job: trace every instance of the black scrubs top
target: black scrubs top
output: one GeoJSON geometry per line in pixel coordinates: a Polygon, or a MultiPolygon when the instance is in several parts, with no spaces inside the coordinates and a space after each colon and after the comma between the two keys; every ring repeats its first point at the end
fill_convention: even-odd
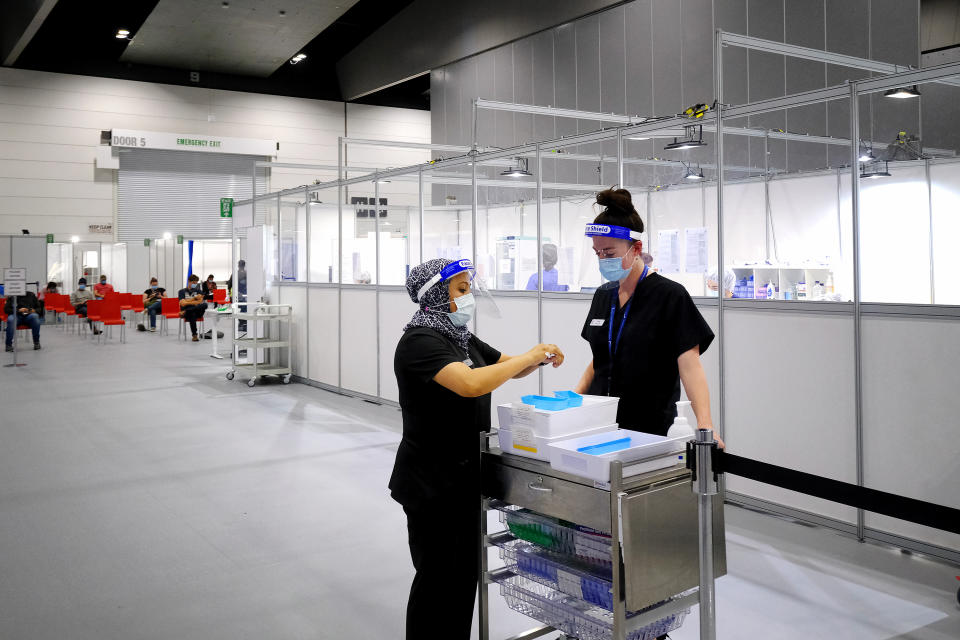
{"type": "Polygon", "coordinates": [[[620,307],[618,298],[619,282],[607,283],[596,290],[581,336],[590,343],[593,356],[594,377],[587,393],[594,395],[607,395],[620,397],[617,420],[621,428],[665,436],[676,415],[675,402],[680,398],[680,382],[677,358],[698,344],[702,355],[715,336],[683,286],[652,272],[638,284],[630,302],[626,320],[622,319],[627,305],[620,307]],[[612,327],[615,342],[622,322],[623,328],[612,361],[608,344],[611,302],[616,309],[612,327]]]}
{"type": "Polygon", "coordinates": [[[468,496],[480,496],[480,446],[479,433],[490,429],[491,395],[469,398],[460,396],[437,383],[432,379],[444,367],[453,362],[465,362],[472,368],[496,364],[501,357],[500,353],[476,337],[471,335],[468,354],[455,342],[431,328],[420,327],[407,330],[400,339],[395,354],[394,368],[398,384],[403,421],[403,437],[399,446],[389,486],[393,498],[406,507],[416,509],[437,500],[447,501],[453,498],[464,501],[473,509],[477,505],[468,496]]]}

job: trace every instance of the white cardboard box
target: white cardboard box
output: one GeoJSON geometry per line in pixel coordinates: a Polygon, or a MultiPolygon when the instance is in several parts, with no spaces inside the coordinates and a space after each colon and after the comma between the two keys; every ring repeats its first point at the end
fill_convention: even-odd
{"type": "Polygon", "coordinates": [[[619,401],[618,397],[583,395],[583,406],[554,411],[538,409],[518,402],[497,405],[500,429],[514,430],[517,426],[531,428],[535,435],[550,437],[574,434],[592,428],[616,423],[617,410],[619,401]]]}
{"type": "Polygon", "coordinates": [[[616,423],[604,426],[595,427],[573,434],[548,437],[536,435],[527,427],[518,427],[516,432],[501,427],[498,432],[499,443],[502,452],[548,461],[549,457],[548,444],[571,437],[583,436],[618,430],[616,423]]]}

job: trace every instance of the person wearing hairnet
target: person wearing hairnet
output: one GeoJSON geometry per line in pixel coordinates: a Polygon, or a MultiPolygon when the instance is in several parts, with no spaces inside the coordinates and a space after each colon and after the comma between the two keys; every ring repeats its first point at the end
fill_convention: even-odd
{"type": "Polygon", "coordinates": [[[432,259],[412,269],[405,285],[409,296],[419,307],[405,328],[396,349],[394,364],[404,428],[389,485],[392,497],[403,506],[407,519],[409,546],[415,572],[407,606],[406,639],[430,638],[469,639],[479,575],[480,531],[480,433],[490,429],[491,392],[511,379],[525,377],[542,365],[560,366],[565,356],[555,344],[538,344],[522,355],[506,355],[474,336],[467,326],[475,305],[470,283],[474,270],[471,260],[432,259]]]}
{"type": "MultiPolygon", "coordinates": [[[[556,244],[542,244],[543,291],[568,291],[568,285],[563,285],[559,284],[559,276],[556,266],[558,259],[558,252],[556,244]]],[[[539,274],[535,273],[530,276],[526,285],[526,290],[538,291],[539,278],[539,274]]]]}
{"type": "MultiPolygon", "coordinates": [[[[718,274],[718,270],[715,266],[706,276],[707,296],[715,297],[719,297],[719,293],[720,286],[718,274]]],[[[733,293],[736,277],[734,272],[729,269],[724,269],[723,282],[723,295],[726,299],[734,297],[733,293]]]]}

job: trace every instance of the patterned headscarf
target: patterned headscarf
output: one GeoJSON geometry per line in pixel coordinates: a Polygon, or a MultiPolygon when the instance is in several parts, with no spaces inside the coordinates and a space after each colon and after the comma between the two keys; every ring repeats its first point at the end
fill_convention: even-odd
{"type": "Polygon", "coordinates": [[[411,299],[419,304],[420,308],[413,316],[410,322],[404,327],[404,331],[417,327],[428,327],[452,339],[466,352],[471,334],[466,326],[460,327],[454,326],[446,314],[450,308],[449,290],[447,281],[439,281],[426,291],[422,299],[418,300],[417,295],[422,286],[445,267],[453,262],[452,260],[437,258],[428,261],[412,269],[406,281],[406,288],[411,299]]]}

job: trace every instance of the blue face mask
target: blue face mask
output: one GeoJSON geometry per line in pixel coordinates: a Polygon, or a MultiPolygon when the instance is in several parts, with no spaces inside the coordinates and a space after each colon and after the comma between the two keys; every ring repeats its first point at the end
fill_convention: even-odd
{"type": "Polygon", "coordinates": [[[620,257],[614,258],[603,258],[599,259],[599,269],[602,276],[608,281],[618,281],[626,278],[632,269],[632,265],[624,270],[622,265],[624,260],[620,257]]]}
{"type": "Polygon", "coordinates": [[[79,286],[78,284],[78,289],[82,291],[85,290],[86,286],[85,284],[80,284],[79,286]]]}
{"type": "Polygon", "coordinates": [[[468,293],[453,300],[457,307],[457,311],[446,313],[454,326],[459,327],[466,326],[472,316],[475,305],[474,297],[472,293],[468,293]]]}

